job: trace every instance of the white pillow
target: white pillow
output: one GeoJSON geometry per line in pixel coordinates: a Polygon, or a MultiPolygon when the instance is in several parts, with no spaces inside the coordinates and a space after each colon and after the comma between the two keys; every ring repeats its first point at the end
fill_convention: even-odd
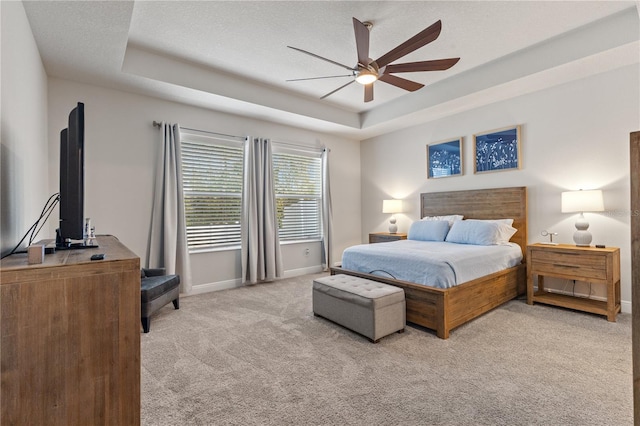
{"type": "Polygon", "coordinates": [[[498,223],[502,223],[512,226],[513,224],[514,219],[509,218],[507,219],[492,219],[488,220],[474,219],[468,219],[466,220],[475,221],[494,222],[498,223]]]}
{"type": "Polygon", "coordinates": [[[426,216],[421,219],[423,221],[448,221],[450,227],[455,221],[459,221],[463,219],[463,215],[445,215],[441,216],[426,216]]]}
{"type": "Polygon", "coordinates": [[[414,221],[410,227],[407,238],[410,240],[429,241],[436,241],[443,242],[449,231],[449,222],[445,220],[437,221],[431,220],[429,221],[414,221]]]}
{"type": "Polygon", "coordinates": [[[494,221],[471,220],[455,221],[446,237],[445,241],[454,243],[480,245],[500,245],[508,243],[510,239],[518,230],[505,223],[494,221]]]}

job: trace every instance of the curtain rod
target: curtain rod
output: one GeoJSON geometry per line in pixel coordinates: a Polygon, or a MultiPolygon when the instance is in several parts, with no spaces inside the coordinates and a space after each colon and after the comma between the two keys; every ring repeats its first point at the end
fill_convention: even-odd
{"type": "Polygon", "coordinates": [[[290,146],[296,149],[317,152],[323,152],[326,148],[321,147],[309,146],[301,144],[290,142],[286,142],[272,139],[272,142],[279,145],[283,145],[290,146]]]}
{"type": "MultiPolygon", "coordinates": [[[[189,128],[180,126],[180,129],[188,130],[203,133],[209,134],[217,136],[222,136],[232,138],[239,139],[244,141],[246,138],[241,136],[231,135],[220,133],[208,131],[197,129],[189,128]]],[[[153,122],[153,126],[156,127],[161,127],[162,123],[154,120],[153,122]]]]}
{"type": "MultiPolygon", "coordinates": [[[[330,151],[327,148],[319,147],[308,146],[300,144],[275,140],[271,141],[278,144],[287,145],[299,149],[312,151],[317,152],[321,152],[325,150],[330,151]]],[[[245,141],[246,137],[231,135],[208,131],[183,127],[181,125],[180,129],[189,130],[213,135],[239,139],[245,141]]],[[[154,120],[152,125],[155,127],[161,127],[162,123],[154,120]]]]}

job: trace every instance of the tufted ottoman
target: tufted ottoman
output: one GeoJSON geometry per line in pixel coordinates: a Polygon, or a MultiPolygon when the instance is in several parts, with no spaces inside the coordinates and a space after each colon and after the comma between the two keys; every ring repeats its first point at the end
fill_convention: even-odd
{"type": "Polygon", "coordinates": [[[365,336],[375,343],[381,338],[395,332],[403,332],[405,327],[406,319],[405,298],[403,289],[389,285],[353,276],[339,274],[327,276],[314,280],[312,294],[314,315],[323,317],[365,336]]]}

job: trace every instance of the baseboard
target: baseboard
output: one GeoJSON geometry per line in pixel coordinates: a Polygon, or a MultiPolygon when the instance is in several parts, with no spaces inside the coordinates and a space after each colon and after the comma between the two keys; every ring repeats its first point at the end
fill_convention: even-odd
{"type": "Polygon", "coordinates": [[[289,278],[293,277],[298,276],[322,272],[322,268],[320,265],[316,265],[311,267],[301,268],[285,271],[282,278],[289,278]]]}
{"type": "Polygon", "coordinates": [[[188,295],[191,296],[191,295],[202,294],[211,292],[235,288],[242,287],[243,285],[240,279],[235,279],[231,280],[217,282],[196,285],[193,285],[191,290],[188,295]]]}
{"type": "MultiPolygon", "coordinates": [[[[244,286],[243,285],[240,278],[236,279],[204,284],[194,285],[188,295],[188,296],[207,293],[211,292],[236,288],[244,286]]],[[[284,271],[282,278],[289,278],[304,275],[322,272],[322,267],[319,265],[311,267],[301,268],[284,271]]]]}

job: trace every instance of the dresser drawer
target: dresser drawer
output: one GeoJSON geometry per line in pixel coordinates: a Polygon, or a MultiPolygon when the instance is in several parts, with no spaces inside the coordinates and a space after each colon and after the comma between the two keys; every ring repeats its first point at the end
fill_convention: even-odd
{"type": "Polygon", "coordinates": [[[557,251],[547,249],[545,250],[532,250],[530,254],[532,263],[532,272],[536,274],[540,273],[549,275],[564,276],[571,276],[571,279],[600,280],[607,280],[607,258],[606,254],[593,253],[557,251]]]}

